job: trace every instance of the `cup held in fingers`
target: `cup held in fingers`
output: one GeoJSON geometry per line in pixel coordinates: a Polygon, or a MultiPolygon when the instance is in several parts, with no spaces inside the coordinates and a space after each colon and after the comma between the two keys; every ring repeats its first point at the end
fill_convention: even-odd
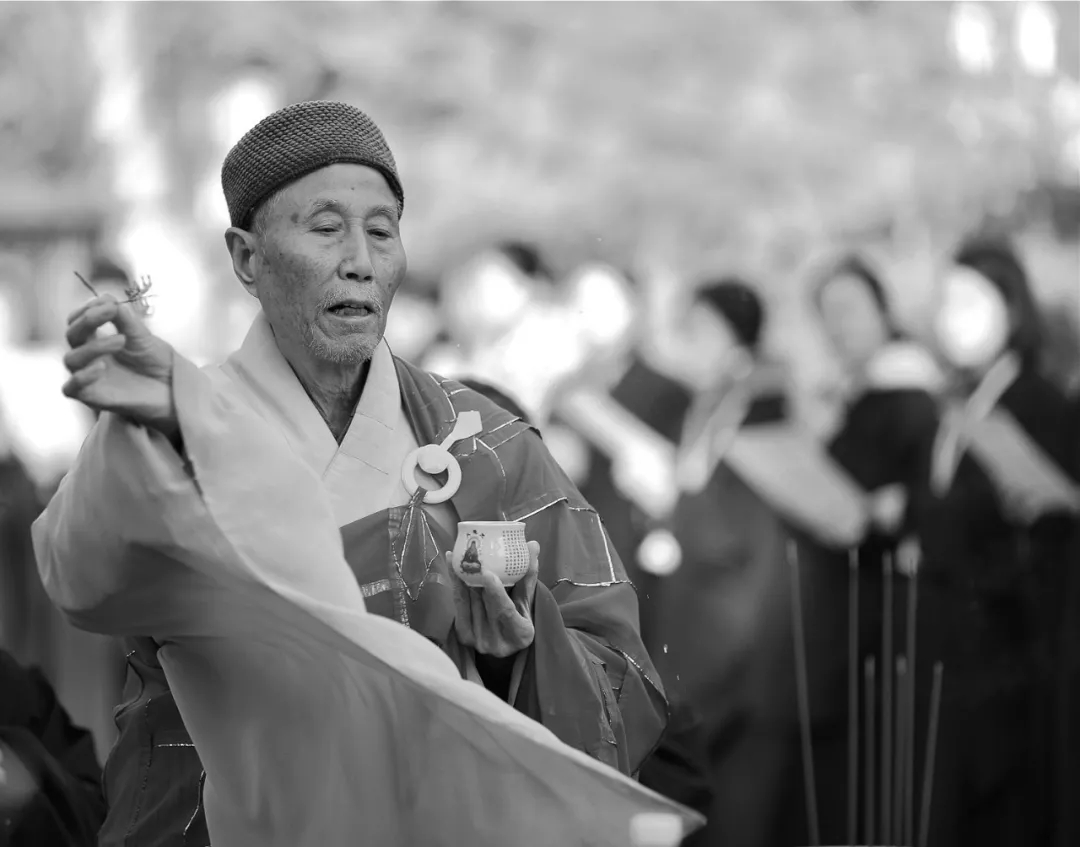
{"type": "Polygon", "coordinates": [[[484,572],[490,572],[497,576],[505,587],[512,587],[526,575],[530,565],[530,554],[525,534],[525,523],[516,521],[471,521],[458,523],[458,533],[451,559],[453,570],[463,583],[472,587],[483,587],[484,572]]]}

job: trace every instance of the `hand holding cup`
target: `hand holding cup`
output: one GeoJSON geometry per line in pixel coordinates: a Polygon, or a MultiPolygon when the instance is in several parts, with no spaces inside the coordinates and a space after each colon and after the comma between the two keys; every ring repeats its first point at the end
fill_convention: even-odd
{"type": "Polygon", "coordinates": [[[454,550],[447,555],[453,580],[456,612],[455,627],[458,638],[463,646],[472,647],[482,655],[504,658],[511,656],[530,646],[535,634],[531,615],[532,603],[538,577],[539,543],[525,539],[523,522],[461,522],[454,550]]]}

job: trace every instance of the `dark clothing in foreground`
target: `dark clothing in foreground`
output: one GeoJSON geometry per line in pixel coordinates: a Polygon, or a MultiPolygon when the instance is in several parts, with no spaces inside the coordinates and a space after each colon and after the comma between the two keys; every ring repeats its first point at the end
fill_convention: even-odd
{"type": "Polygon", "coordinates": [[[105,817],[105,805],[100,786],[101,771],[95,755],[93,738],[89,732],[74,726],[56,698],[49,683],[37,669],[24,669],[6,652],[0,650],[0,745],[5,755],[0,767],[12,768],[10,757],[16,757],[36,782],[38,789],[25,804],[15,808],[0,808],[0,844],[12,847],[90,847],[97,842],[97,831],[105,817]]]}

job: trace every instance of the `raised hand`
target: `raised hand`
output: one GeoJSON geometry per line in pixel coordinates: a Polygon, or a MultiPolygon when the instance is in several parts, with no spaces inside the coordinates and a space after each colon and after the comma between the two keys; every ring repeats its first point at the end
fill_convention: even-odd
{"type": "Polygon", "coordinates": [[[496,658],[507,658],[531,646],[535,634],[531,614],[532,602],[538,578],[539,543],[529,540],[530,566],[525,575],[508,592],[497,575],[489,571],[483,571],[484,586],[473,588],[463,583],[454,571],[450,561],[451,554],[447,553],[447,564],[454,587],[456,633],[461,644],[475,649],[477,653],[496,658]]]}
{"type": "Polygon", "coordinates": [[[141,424],[155,428],[171,436],[177,429],[176,415],[172,392],[173,348],[152,334],[130,305],[120,304],[112,296],[106,295],[91,300],[69,315],[66,335],[70,350],[65,354],[64,363],[71,375],[63,388],[63,393],[94,410],[114,412],[141,424]],[[102,335],[97,331],[110,322],[117,330],[116,335],[102,335]]]}

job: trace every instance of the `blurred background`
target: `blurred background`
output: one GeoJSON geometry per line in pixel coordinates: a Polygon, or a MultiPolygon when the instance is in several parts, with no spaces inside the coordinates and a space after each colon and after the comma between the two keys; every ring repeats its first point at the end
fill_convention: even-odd
{"type": "Polygon", "coordinates": [[[754,283],[769,309],[765,345],[790,365],[795,401],[810,421],[827,428],[832,363],[808,308],[804,286],[823,257],[857,248],[879,267],[904,325],[918,338],[934,313],[939,272],[960,239],[974,231],[1006,232],[1019,248],[1047,323],[1047,370],[1066,393],[1074,391],[1080,362],[1080,4],[1036,2],[819,2],[815,3],[0,3],[0,453],[19,459],[30,485],[4,484],[5,545],[0,551],[0,636],[21,661],[43,665],[76,720],[94,730],[102,758],[113,737],[111,714],[119,683],[100,676],[117,646],[67,629],[36,590],[22,527],[31,503],[43,503],[73,458],[91,421],[60,395],[65,316],[88,296],[73,272],[120,290],[142,275],[152,278],[153,329],[198,363],[217,361],[238,345],[258,307],[233,278],[221,235],[229,223],[218,176],[225,152],[258,120],[285,104],[308,99],[343,99],[366,110],[384,131],[397,159],[407,198],[403,226],[411,276],[397,299],[388,335],[397,353],[453,375],[469,372],[498,381],[547,422],[555,379],[584,367],[587,345],[615,344],[631,328],[659,362],[688,356],[676,330],[695,286],[709,277],[734,273],[754,283]],[[507,314],[524,328],[494,361],[483,356],[484,337],[501,337],[507,314]],[[546,345],[545,375],[536,373],[536,343],[546,345]]]}

